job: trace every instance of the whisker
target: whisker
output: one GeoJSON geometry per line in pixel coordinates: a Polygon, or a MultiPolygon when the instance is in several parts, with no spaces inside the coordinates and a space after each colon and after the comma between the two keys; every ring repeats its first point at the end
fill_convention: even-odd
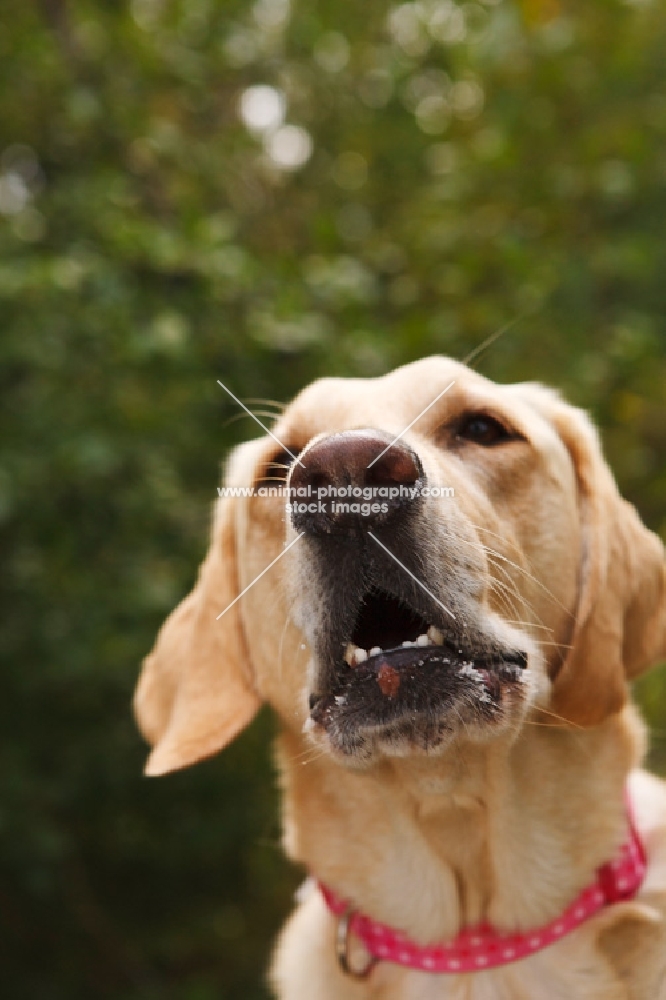
{"type": "Polygon", "coordinates": [[[473,523],[473,527],[478,530],[491,535],[504,543],[508,542],[513,549],[519,554],[524,556],[524,553],[516,541],[509,537],[506,537],[482,525],[473,523]]]}
{"type": "Polygon", "coordinates": [[[522,610],[527,613],[531,613],[538,626],[544,629],[549,628],[543,624],[532,603],[519,593],[517,585],[508,572],[506,568],[494,561],[494,557],[489,553],[487,553],[489,562],[492,567],[502,573],[505,578],[510,582],[513,594],[522,606],[522,610]]]}
{"type": "MultiPolygon", "coordinates": [[[[455,539],[481,551],[487,556],[492,566],[503,574],[514,590],[509,591],[527,611],[532,613],[539,623],[545,628],[531,603],[517,589],[516,583],[505,568],[494,560],[500,559],[509,564],[542,587],[544,586],[524,569],[482,542],[471,540],[460,534],[455,534],[455,539]]],[[[544,587],[551,598],[563,607],[557,599],[544,587]]],[[[500,586],[500,581],[494,580],[500,586]]]]}
{"type": "Polygon", "coordinates": [[[499,581],[491,578],[489,581],[491,591],[495,596],[500,607],[500,611],[511,614],[516,612],[514,601],[515,594],[505,585],[499,581]]]}
{"type": "Polygon", "coordinates": [[[279,414],[277,414],[273,411],[267,410],[269,411],[256,409],[252,411],[252,413],[261,416],[272,419],[276,419],[279,414]]]}
{"type": "MultiPolygon", "coordinates": [[[[537,707],[540,712],[549,716],[561,722],[567,727],[573,727],[583,732],[586,728],[558,714],[539,705],[537,707]]],[[[535,724],[532,720],[532,724],[535,724]]]]}
{"type": "Polygon", "coordinates": [[[313,746],[308,748],[303,752],[291,758],[292,762],[299,763],[303,766],[306,766],[315,762],[323,757],[327,756],[327,749],[313,746]]]}
{"type": "MultiPolygon", "coordinates": [[[[488,554],[512,567],[522,574],[545,593],[547,597],[555,603],[571,618],[575,617],[543,583],[531,573],[496,550],[479,542],[488,554]]],[[[481,526],[473,524],[472,526],[484,530],[481,526]]],[[[470,541],[459,536],[461,540],[470,541]]]]}
{"type": "Polygon", "coordinates": [[[507,624],[528,626],[534,628],[542,629],[551,632],[555,632],[551,627],[536,623],[528,621],[522,621],[516,620],[504,619],[507,624]]]}
{"type": "Polygon", "coordinates": [[[272,412],[257,410],[250,414],[244,412],[244,411],[234,414],[227,418],[227,420],[222,423],[222,428],[225,428],[238,421],[253,415],[262,416],[268,419],[275,419],[277,415],[272,412]]]}
{"type": "Polygon", "coordinates": [[[285,410],[287,404],[282,402],[268,399],[251,397],[252,398],[244,398],[243,401],[248,404],[258,404],[272,407],[281,413],[285,410]]]}
{"type": "MultiPolygon", "coordinates": [[[[536,578],[533,574],[494,549],[487,547],[488,553],[492,553],[495,557],[507,563],[520,572],[545,592],[546,595],[552,600],[571,618],[575,617],[543,583],[536,578]]],[[[501,536],[479,525],[472,525],[479,530],[484,531],[492,534],[501,539],[501,536]]]]}

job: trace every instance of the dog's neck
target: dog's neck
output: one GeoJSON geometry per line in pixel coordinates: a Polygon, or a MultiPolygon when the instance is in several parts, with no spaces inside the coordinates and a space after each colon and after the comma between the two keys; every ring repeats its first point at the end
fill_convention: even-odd
{"type": "Polygon", "coordinates": [[[591,880],[597,867],[612,858],[626,834],[624,789],[629,771],[637,764],[643,750],[642,728],[630,708],[593,730],[566,730],[529,723],[514,743],[457,744],[440,757],[393,758],[361,771],[351,771],[322,754],[309,762],[300,737],[285,733],[281,741],[281,760],[286,790],[285,839],[288,853],[339,894],[379,921],[401,929],[421,944],[451,937],[464,927],[487,921],[500,930],[529,930],[556,918],[591,880]]]}

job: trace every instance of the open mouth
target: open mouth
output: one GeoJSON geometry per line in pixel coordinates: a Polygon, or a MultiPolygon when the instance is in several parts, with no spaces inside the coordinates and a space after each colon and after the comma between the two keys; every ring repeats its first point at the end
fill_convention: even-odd
{"type": "Polygon", "coordinates": [[[344,661],[353,668],[373,657],[392,651],[409,648],[421,650],[425,647],[443,645],[445,636],[443,631],[428,622],[416,611],[392,595],[373,589],[362,601],[350,641],[345,647],[344,661]]]}
{"type": "Polygon", "coordinates": [[[360,603],[350,638],[323,693],[310,696],[311,725],[323,727],[340,750],[354,753],[362,732],[381,730],[425,747],[435,746],[452,727],[449,715],[466,716],[489,722],[497,715],[507,688],[517,688],[527,662],[526,654],[457,635],[453,628],[427,620],[422,613],[397,597],[378,588],[372,588],[360,603]]]}

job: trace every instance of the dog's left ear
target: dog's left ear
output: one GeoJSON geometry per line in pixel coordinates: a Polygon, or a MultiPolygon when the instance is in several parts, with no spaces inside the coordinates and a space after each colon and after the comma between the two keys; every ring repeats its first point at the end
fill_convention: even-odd
{"type": "Polygon", "coordinates": [[[627,697],[627,682],[666,657],[666,567],[664,547],[660,539],[643,525],[634,507],[621,497],[612,474],[603,456],[597,432],[584,412],[563,402],[556,394],[544,391],[539,402],[568,449],[576,474],[584,542],[580,570],[579,594],[570,650],[555,673],[551,704],[554,713],[577,725],[588,726],[597,724],[622,707],[627,697]]]}
{"type": "Polygon", "coordinates": [[[194,589],[171,614],[162,627],[153,650],[145,661],[134,699],[135,712],[140,729],[153,748],[145,770],[146,775],[161,775],[192,764],[221,750],[252,720],[261,703],[253,688],[247,667],[248,661],[238,607],[233,605],[218,621],[215,617],[231,604],[238,592],[235,536],[233,520],[235,500],[227,498],[218,501],[209,551],[201,567],[194,589]]]}

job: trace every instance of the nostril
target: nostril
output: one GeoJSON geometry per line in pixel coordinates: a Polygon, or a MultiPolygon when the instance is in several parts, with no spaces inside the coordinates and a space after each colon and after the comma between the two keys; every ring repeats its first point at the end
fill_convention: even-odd
{"type": "Polygon", "coordinates": [[[319,454],[312,454],[307,456],[303,467],[299,466],[292,467],[290,479],[290,484],[293,489],[308,489],[315,494],[320,490],[327,489],[335,478],[335,469],[327,469],[319,454]]]}
{"type": "Polygon", "coordinates": [[[413,485],[419,478],[421,471],[412,453],[403,447],[392,445],[387,451],[366,470],[366,483],[371,486],[394,485],[413,485]]]}

